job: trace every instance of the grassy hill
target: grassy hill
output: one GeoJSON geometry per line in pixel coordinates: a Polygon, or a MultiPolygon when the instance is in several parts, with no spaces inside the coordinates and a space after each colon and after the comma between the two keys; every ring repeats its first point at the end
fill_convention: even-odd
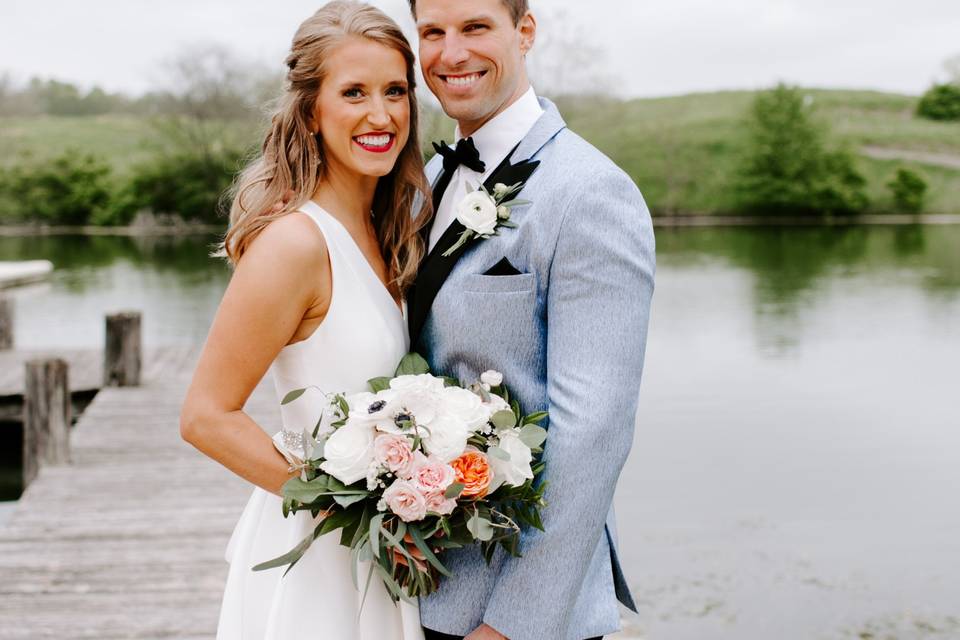
{"type": "MultiPolygon", "coordinates": [[[[569,126],[614,159],[637,182],[655,213],[723,213],[731,209],[728,185],[737,165],[742,137],[742,122],[753,97],[753,92],[722,92],[663,98],[622,101],[591,97],[563,98],[557,101],[569,126]]],[[[858,155],[858,167],[868,180],[873,211],[893,211],[893,205],[885,184],[900,166],[920,173],[930,186],[927,212],[960,214],[960,167],[941,166],[944,158],[960,160],[960,124],[924,121],[914,117],[916,97],[863,91],[807,90],[820,118],[829,124],[832,143],[845,146],[858,155]],[[939,156],[924,161],[868,158],[870,148],[894,153],[909,152],[939,156]]],[[[40,159],[55,156],[71,149],[101,155],[111,163],[120,177],[156,152],[163,135],[146,118],[116,116],[0,118],[0,166],[16,163],[23,152],[40,159]]],[[[424,139],[450,138],[451,124],[435,114],[424,114],[424,139]]],[[[260,133],[256,124],[234,125],[225,135],[255,143],[260,133]]]]}
{"type": "MultiPolygon", "coordinates": [[[[742,122],[754,96],[753,92],[724,92],[619,102],[577,98],[559,100],[559,105],[569,126],[614,159],[636,181],[654,209],[660,213],[711,213],[727,211],[731,205],[727,184],[736,168],[742,137],[742,122]]],[[[921,174],[930,186],[928,211],[960,214],[960,169],[910,161],[878,160],[859,153],[864,146],[896,150],[952,155],[960,162],[960,123],[932,122],[915,118],[916,97],[863,91],[806,90],[820,119],[829,125],[832,142],[858,154],[858,167],[868,180],[873,209],[888,211],[893,207],[885,184],[901,165],[921,174]]]]}

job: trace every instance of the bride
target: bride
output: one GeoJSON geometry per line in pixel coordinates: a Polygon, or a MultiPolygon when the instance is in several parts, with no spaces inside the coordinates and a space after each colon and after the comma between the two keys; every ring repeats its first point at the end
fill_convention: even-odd
{"type": "MultiPolygon", "coordinates": [[[[241,408],[268,368],[272,368],[278,398],[291,390],[311,385],[327,391],[361,391],[369,378],[390,375],[409,347],[401,301],[424,250],[419,232],[431,214],[418,142],[413,53],[397,24],[376,8],[354,2],[334,1],[300,25],[287,58],[287,81],[260,155],[238,178],[224,248],[235,269],[215,318],[184,403],[181,419],[181,436],[197,448],[256,486],[226,549],[230,566],[217,633],[218,640],[422,640],[417,607],[402,603],[394,605],[380,580],[373,580],[365,601],[353,585],[350,550],[338,545],[338,535],[321,536],[284,578],[282,568],[253,573],[252,566],[287,552],[314,529],[316,522],[306,511],[282,517],[280,487],[294,474],[267,434],[241,408]],[[409,215],[416,201],[425,203],[418,217],[409,215]]],[[[282,408],[283,438],[290,444],[317,422],[322,394],[308,394],[282,408]]]]}

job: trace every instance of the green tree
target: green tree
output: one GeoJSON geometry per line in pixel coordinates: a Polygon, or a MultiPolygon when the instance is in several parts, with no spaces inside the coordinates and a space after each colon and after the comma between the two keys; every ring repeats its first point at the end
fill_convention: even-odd
{"type": "Polygon", "coordinates": [[[866,181],[856,169],[851,155],[845,152],[825,149],[826,126],[815,119],[811,107],[798,89],[781,84],[774,89],[758,94],[753,103],[747,123],[744,153],[734,185],[735,198],[739,208],[745,212],[787,215],[820,214],[848,214],[862,211],[869,204],[864,191],[866,181]]]}
{"type": "Polygon", "coordinates": [[[158,214],[175,214],[187,220],[211,223],[225,222],[220,213],[220,200],[230,185],[242,159],[242,153],[235,151],[224,151],[219,153],[207,154],[186,153],[173,155],[160,155],[153,161],[135,168],[133,177],[121,192],[119,218],[128,220],[136,210],[146,208],[158,214]]]}
{"type": "Polygon", "coordinates": [[[5,217],[30,222],[38,222],[50,224],[83,225],[88,223],[110,206],[112,193],[111,170],[107,163],[94,155],[81,155],[72,151],[68,151],[51,161],[31,163],[22,162],[6,172],[0,182],[6,200],[11,203],[12,209],[5,217]]]}
{"type": "Polygon", "coordinates": [[[960,120],[960,86],[953,84],[938,84],[930,88],[921,98],[917,107],[917,115],[928,119],[944,121],[951,121],[960,120]]]}
{"type": "Polygon", "coordinates": [[[901,168],[897,172],[895,177],[886,184],[892,193],[894,201],[898,209],[903,212],[917,213],[923,210],[928,186],[921,176],[909,170],[901,168]]]}

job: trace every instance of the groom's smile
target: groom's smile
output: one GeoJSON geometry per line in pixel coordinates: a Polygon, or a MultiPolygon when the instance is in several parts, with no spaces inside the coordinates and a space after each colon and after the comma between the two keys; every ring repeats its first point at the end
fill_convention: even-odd
{"type": "Polygon", "coordinates": [[[482,70],[481,72],[465,74],[438,74],[440,78],[447,84],[449,89],[468,88],[476,84],[487,72],[482,70]]]}

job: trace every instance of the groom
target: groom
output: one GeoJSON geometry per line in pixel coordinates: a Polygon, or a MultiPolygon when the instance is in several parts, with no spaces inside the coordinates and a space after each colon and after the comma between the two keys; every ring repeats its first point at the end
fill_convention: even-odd
{"type": "Polygon", "coordinates": [[[418,28],[420,61],[425,80],[449,116],[458,122],[456,148],[441,146],[426,170],[434,190],[435,219],[428,233],[429,250],[407,302],[412,349],[424,353],[434,371],[471,380],[487,369],[498,369],[525,412],[549,410],[549,435],[544,451],[547,506],[543,510],[544,531],[524,532],[520,559],[498,552],[488,567],[475,548],[447,552],[446,563],[456,576],[443,582],[437,593],[421,599],[421,619],[428,639],[584,640],[619,630],[618,601],[636,611],[619,563],[612,503],[616,481],[631,445],[654,277],[654,240],[649,213],[634,183],[606,157],[567,128],[553,103],[536,96],[528,81],[524,59],[535,41],[536,23],[524,0],[409,0],[418,28]],[[524,184],[518,197],[531,203],[512,208],[509,221],[517,226],[453,249],[465,227],[457,219],[458,204],[482,182],[492,191],[495,184],[524,184]]]}

